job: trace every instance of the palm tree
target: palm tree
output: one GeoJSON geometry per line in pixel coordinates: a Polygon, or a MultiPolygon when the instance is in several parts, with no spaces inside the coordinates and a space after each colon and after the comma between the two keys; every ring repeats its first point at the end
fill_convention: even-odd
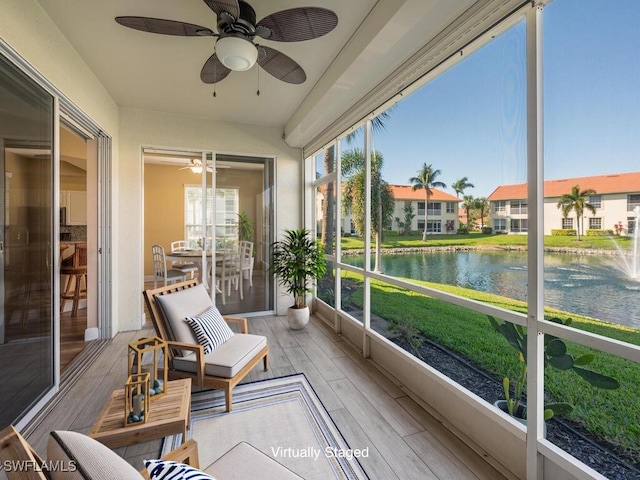
{"type": "Polygon", "coordinates": [[[465,176],[455,182],[451,185],[455,192],[458,199],[460,195],[463,194],[465,189],[470,188],[474,188],[474,184],[468,182],[468,177],[465,176]]]}
{"type": "Polygon", "coordinates": [[[465,195],[463,198],[463,202],[461,206],[466,212],[467,221],[466,226],[468,231],[472,230],[471,229],[471,224],[472,220],[471,211],[475,206],[475,198],[471,195],[465,195]]]}
{"type": "MultiPolygon", "coordinates": [[[[365,152],[361,149],[356,149],[344,152],[342,156],[342,173],[345,178],[343,210],[345,215],[352,214],[355,228],[360,236],[365,236],[365,197],[366,193],[365,164],[365,152]]],[[[395,202],[390,185],[382,177],[383,156],[379,151],[373,151],[371,161],[371,190],[377,194],[371,196],[371,230],[375,232],[376,248],[374,271],[380,272],[380,263],[382,236],[383,227],[391,222],[395,206],[395,202]]]]}
{"type": "Polygon", "coordinates": [[[562,195],[557,204],[557,209],[562,209],[564,218],[567,218],[572,209],[574,210],[576,215],[576,226],[577,240],[580,241],[580,221],[583,215],[585,208],[595,215],[596,209],[592,204],[588,203],[588,197],[596,194],[595,189],[580,190],[579,184],[572,187],[571,193],[562,195]]]}
{"type": "Polygon", "coordinates": [[[424,223],[424,227],[422,241],[426,241],[428,215],[429,199],[432,193],[432,187],[446,188],[446,184],[435,179],[441,174],[441,170],[433,168],[432,164],[427,165],[425,161],[422,168],[417,172],[417,176],[409,179],[409,182],[413,184],[412,190],[424,189],[426,202],[425,204],[424,223]]]}
{"type": "MultiPolygon", "coordinates": [[[[365,212],[365,154],[362,149],[356,148],[342,153],[342,172],[345,179],[344,188],[343,214],[352,214],[355,228],[360,236],[364,236],[365,212]]],[[[371,227],[374,232],[380,232],[392,219],[394,208],[394,197],[390,186],[382,177],[381,172],[384,158],[380,152],[376,151],[372,154],[371,167],[371,189],[380,195],[371,195],[371,227]],[[380,222],[380,211],[382,219],[380,222]]]]}
{"type": "Polygon", "coordinates": [[[484,220],[485,212],[487,211],[488,207],[488,202],[486,198],[484,197],[479,197],[481,198],[476,198],[474,202],[474,208],[478,210],[479,215],[481,224],[481,232],[484,228],[484,220]]]}
{"type": "MultiPolygon", "coordinates": [[[[326,187],[323,193],[325,197],[322,207],[323,208],[321,224],[321,243],[324,247],[325,253],[329,255],[333,254],[335,235],[335,189],[334,182],[330,182],[326,187]]],[[[323,161],[325,174],[331,174],[335,169],[335,145],[333,142],[324,152],[323,161]]],[[[374,133],[379,132],[385,129],[385,121],[388,119],[393,106],[376,117],[372,121],[372,129],[374,133]]],[[[344,137],[349,145],[358,133],[358,129],[344,137]]],[[[329,269],[327,274],[331,275],[332,273],[329,269]]]]}

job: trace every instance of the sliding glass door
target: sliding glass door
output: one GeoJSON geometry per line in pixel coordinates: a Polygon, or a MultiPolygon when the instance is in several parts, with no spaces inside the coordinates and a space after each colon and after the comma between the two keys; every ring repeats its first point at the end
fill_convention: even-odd
{"type": "Polygon", "coordinates": [[[0,428],[17,421],[54,386],[54,340],[52,240],[53,222],[53,162],[54,98],[20,71],[0,56],[0,171],[2,169],[0,203],[2,225],[0,229],[0,385],[0,428]]]}

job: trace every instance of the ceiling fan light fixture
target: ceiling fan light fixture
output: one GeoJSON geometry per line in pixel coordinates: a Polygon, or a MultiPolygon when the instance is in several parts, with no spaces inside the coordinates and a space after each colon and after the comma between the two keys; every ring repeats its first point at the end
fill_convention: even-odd
{"type": "Polygon", "coordinates": [[[250,41],[241,37],[228,36],[217,39],[215,48],[217,57],[223,65],[231,70],[238,71],[245,71],[250,69],[255,63],[258,56],[258,52],[256,46],[250,41]]]}
{"type": "Polygon", "coordinates": [[[193,173],[197,174],[201,174],[203,170],[203,167],[200,165],[195,165],[189,167],[193,173]]]}

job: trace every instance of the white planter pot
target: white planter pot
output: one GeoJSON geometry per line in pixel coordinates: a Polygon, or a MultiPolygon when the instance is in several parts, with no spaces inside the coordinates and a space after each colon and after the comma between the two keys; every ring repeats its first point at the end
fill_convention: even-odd
{"type": "Polygon", "coordinates": [[[308,306],[303,307],[305,308],[297,309],[290,306],[287,313],[287,317],[290,328],[297,330],[302,329],[308,324],[309,320],[310,314],[308,306]]]}

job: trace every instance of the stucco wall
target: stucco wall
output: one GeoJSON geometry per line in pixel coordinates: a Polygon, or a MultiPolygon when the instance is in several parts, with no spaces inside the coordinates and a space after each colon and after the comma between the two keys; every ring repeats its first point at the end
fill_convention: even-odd
{"type": "MultiPolygon", "coordinates": [[[[209,149],[218,152],[277,157],[276,169],[277,187],[276,207],[286,205],[277,211],[275,231],[299,226],[301,221],[300,189],[301,155],[299,150],[288,147],[282,139],[282,129],[259,126],[237,125],[197,118],[124,108],[120,110],[103,86],[35,0],[4,0],[0,6],[0,38],[48,79],[81,109],[113,139],[112,165],[113,219],[113,332],[138,328],[142,317],[142,304],[141,291],[143,275],[142,242],[143,215],[142,210],[142,168],[140,150],[143,145],[209,149]]],[[[277,303],[285,311],[287,302],[279,295],[277,303]]]]}
{"type": "MultiPolygon", "coordinates": [[[[108,135],[113,139],[112,171],[116,179],[118,170],[118,107],[106,90],[84,61],[72,47],[35,0],[3,0],[0,4],[0,39],[38,71],[98,125],[108,135]]],[[[118,248],[113,251],[113,277],[118,279],[118,248]]],[[[114,233],[118,230],[118,212],[114,212],[114,223],[111,228],[114,233]]],[[[118,332],[118,315],[113,316],[113,333],[118,332]]],[[[112,309],[116,312],[118,301],[116,291],[112,299],[112,309]]],[[[117,198],[118,183],[114,181],[112,185],[114,198],[117,198]]]]}

